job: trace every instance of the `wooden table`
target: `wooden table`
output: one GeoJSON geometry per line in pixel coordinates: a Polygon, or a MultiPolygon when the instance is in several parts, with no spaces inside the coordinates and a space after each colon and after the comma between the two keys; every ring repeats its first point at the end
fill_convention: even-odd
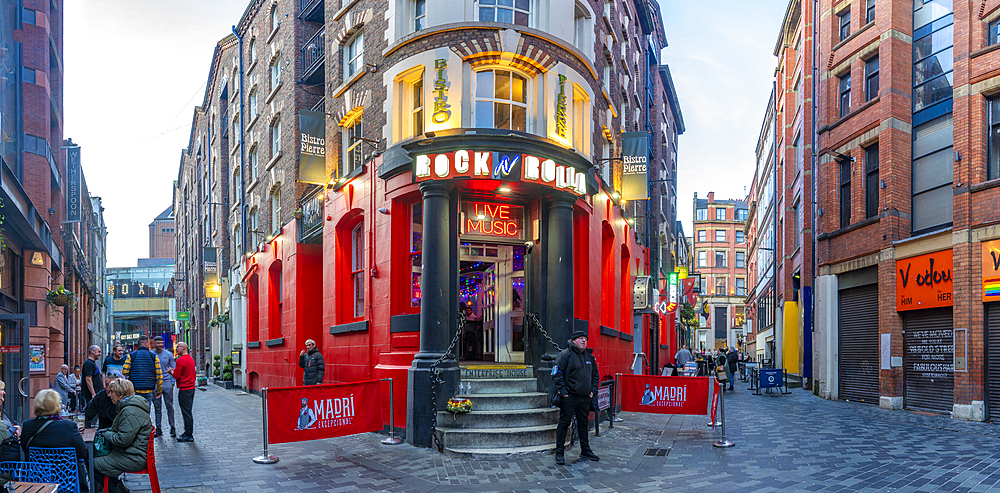
{"type": "Polygon", "coordinates": [[[82,432],[84,441],[87,446],[88,456],[88,469],[90,485],[90,492],[98,492],[94,469],[94,440],[96,436],[97,429],[93,428],[85,428],[82,432]]]}
{"type": "Polygon", "coordinates": [[[8,486],[10,490],[16,493],[57,493],[59,484],[45,483],[9,482],[8,486]]]}

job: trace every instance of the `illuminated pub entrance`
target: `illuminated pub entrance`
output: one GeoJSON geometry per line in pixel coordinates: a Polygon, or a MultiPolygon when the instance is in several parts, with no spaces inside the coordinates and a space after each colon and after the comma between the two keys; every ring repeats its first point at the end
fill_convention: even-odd
{"type": "Polygon", "coordinates": [[[524,363],[525,252],[523,227],[525,215],[523,207],[502,203],[471,200],[462,200],[459,284],[459,309],[466,317],[459,348],[459,356],[461,361],[482,361],[508,363],[524,363]]]}

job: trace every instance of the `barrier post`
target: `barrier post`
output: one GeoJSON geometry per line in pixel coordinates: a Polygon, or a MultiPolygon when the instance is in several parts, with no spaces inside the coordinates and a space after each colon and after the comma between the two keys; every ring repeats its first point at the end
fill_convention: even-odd
{"type": "Polygon", "coordinates": [[[621,397],[618,391],[619,388],[618,383],[618,378],[621,374],[616,372],[614,380],[614,389],[612,401],[613,416],[610,427],[614,428],[613,427],[613,422],[620,422],[624,420],[621,418],[617,415],[617,409],[620,409],[621,401],[621,397]]]}
{"type": "Polygon", "coordinates": [[[724,392],[720,390],[719,395],[720,417],[722,428],[722,436],[720,440],[712,443],[714,447],[723,448],[733,447],[735,443],[727,439],[725,426],[724,403],[724,392]]]}
{"type": "Polygon", "coordinates": [[[403,440],[395,436],[394,431],[394,407],[393,400],[394,396],[393,383],[393,378],[383,378],[382,381],[388,380],[389,384],[390,401],[389,406],[390,416],[389,433],[389,437],[382,439],[381,443],[385,445],[397,445],[403,443],[403,440]]]}
{"type": "Polygon", "coordinates": [[[259,464],[271,464],[276,463],[280,460],[278,457],[268,454],[268,426],[267,403],[267,388],[263,388],[262,393],[263,430],[263,453],[261,456],[253,458],[253,462],[259,464]]]}

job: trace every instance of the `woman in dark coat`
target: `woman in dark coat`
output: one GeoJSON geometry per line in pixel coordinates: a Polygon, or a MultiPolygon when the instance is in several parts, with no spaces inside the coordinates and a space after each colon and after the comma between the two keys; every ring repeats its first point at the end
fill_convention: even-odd
{"type": "MultiPolygon", "coordinates": [[[[61,419],[60,414],[62,407],[60,395],[53,389],[43,389],[34,397],[33,410],[36,417],[24,422],[21,433],[20,442],[26,458],[29,458],[29,448],[60,448],[67,447],[76,449],[77,462],[84,464],[87,458],[87,449],[82,436],[77,426],[73,421],[61,419]]],[[[84,467],[78,467],[80,491],[88,491],[84,467]]]]}
{"type": "Polygon", "coordinates": [[[99,484],[102,484],[106,476],[109,480],[108,492],[112,493],[129,491],[120,482],[118,478],[123,472],[133,472],[145,470],[147,462],[147,447],[153,428],[149,414],[149,404],[144,397],[135,395],[134,387],[130,381],[122,379],[109,383],[106,394],[117,404],[117,413],[110,429],[103,433],[104,440],[110,445],[111,451],[108,455],[95,458],[95,476],[99,484]]]}
{"type": "Polygon", "coordinates": [[[95,417],[98,418],[98,429],[107,429],[111,427],[117,414],[117,405],[107,394],[106,388],[110,383],[122,378],[120,371],[116,369],[112,369],[106,375],[103,389],[95,395],[87,405],[85,412],[85,423],[91,423],[95,417]]]}

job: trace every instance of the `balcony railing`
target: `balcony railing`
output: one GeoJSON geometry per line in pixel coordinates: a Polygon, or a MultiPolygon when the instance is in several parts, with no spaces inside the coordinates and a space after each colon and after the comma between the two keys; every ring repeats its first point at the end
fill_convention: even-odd
{"type": "Polygon", "coordinates": [[[301,58],[303,61],[303,81],[309,83],[317,83],[322,82],[324,78],[325,46],[325,28],[320,28],[315,35],[306,42],[301,50],[301,58]]]}
{"type": "Polygon", "coordinates": [[[299,0],[298,5],[299,6],[298,17],[309,21],[318,22],[323,22],[324,18],[323,14],[324,10],[324,0],[299,0]]]}

